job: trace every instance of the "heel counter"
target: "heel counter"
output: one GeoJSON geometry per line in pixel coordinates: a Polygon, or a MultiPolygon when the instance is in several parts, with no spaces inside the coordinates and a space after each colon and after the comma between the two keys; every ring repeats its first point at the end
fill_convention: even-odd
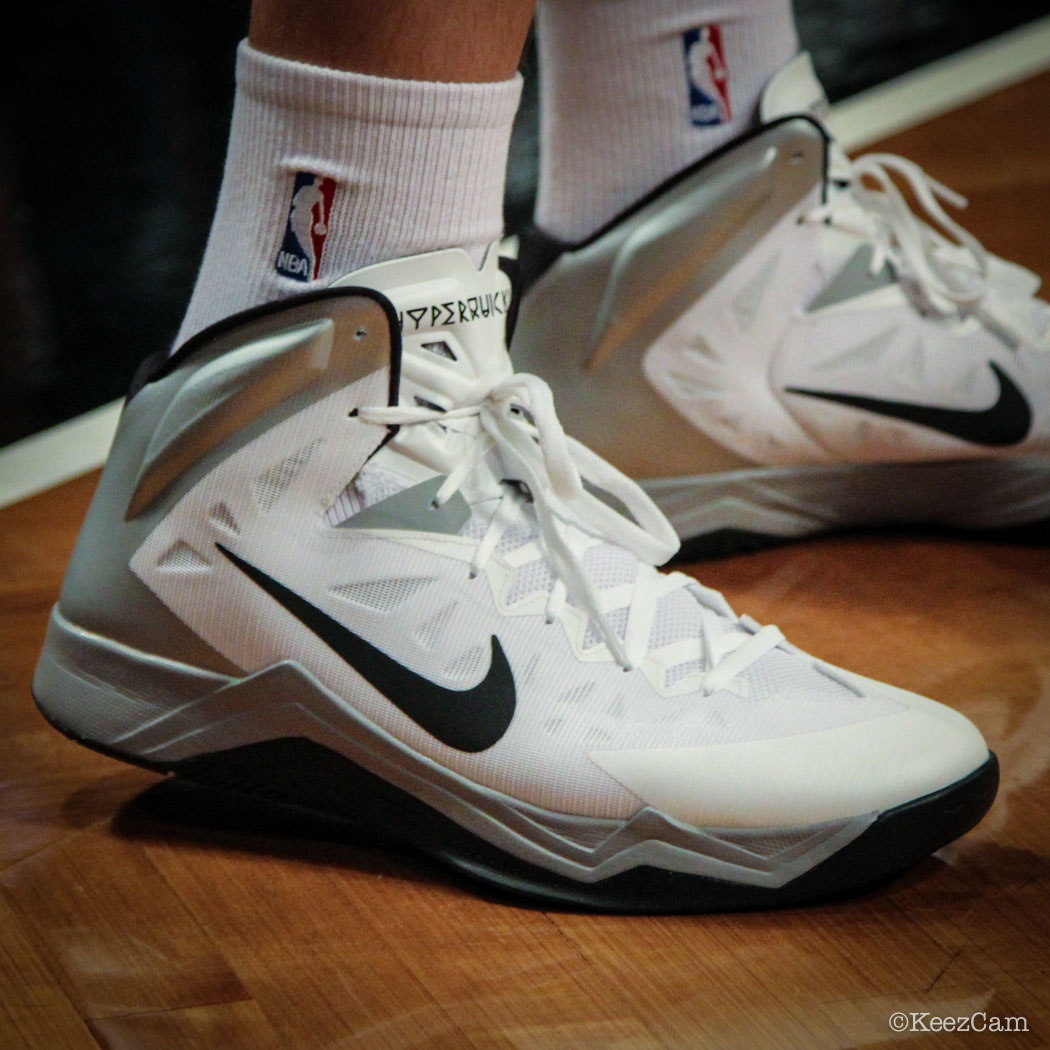
{"type": "Polygon", "coordinates": [[[57,608],[65,619],[81,628],[148,652],[164,652],[174,645],[197,665],[224,674],[236,669],[180,622],[130,570],[130,559],[154,526],[158,515],[146,515],[134,520],[125,519],[129,495],[141,470],[149,441],[167,401],[146,387],[125,405],[107,460],[78,537],[62,585],[57,608]]]}
{"type": "Polygon", "coordinates": [[[146,653],[170,655],[217,673],[228,674],[240,671],[189,628],[132,570],[131,559],[179,500],[221,461],[297,411],[368,374],[382,376],[390,400],[396,400],[400,346],[393,309],[385,298],[366,289],[347,288],[304,296],[292,302],[254,309],[202,333],[144,381],[137,381],[125,406],[107,462],[71,558],[59,600],[61,614],[75,625],[146,653]]]}

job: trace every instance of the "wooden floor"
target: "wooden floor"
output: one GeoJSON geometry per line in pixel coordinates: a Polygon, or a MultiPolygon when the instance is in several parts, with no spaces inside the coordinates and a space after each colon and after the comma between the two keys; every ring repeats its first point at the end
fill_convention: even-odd
{"type": "MultiPolygon", "coordinates": [[[[946,701],[975,720],[1002,761],[1003,785],[996,805],[980,828],[879,893],[844,903],[764,914],[650,918],[599,916],[521,908],[484,896],[427,865],[356,845],[239,829],[155,777],[80,749],[45,726],[30,702],[29,681],[44,625],[95,479],[89,476],[0,513],[0,1050],[246,1048],[588,1048],[618,1050],[655,1047],[828,1048],[890,1045],[1029,1048],[1050,1043],[1050,548],[935,537],[878,535],[816,541],[694,568],[706,583],[723,588],[738,609],[780,624],[794,641],[835,662],[946,701]],[[893,1034],[888,1019],[897,1011],[929,1012],[930,1017],[1026,1018],[1027,1033],[893,1034]]],[[[967,222],[987,245],[1050,276],[1050,78],[1045,75],[887,142],[974,199],[967,222]]]]}

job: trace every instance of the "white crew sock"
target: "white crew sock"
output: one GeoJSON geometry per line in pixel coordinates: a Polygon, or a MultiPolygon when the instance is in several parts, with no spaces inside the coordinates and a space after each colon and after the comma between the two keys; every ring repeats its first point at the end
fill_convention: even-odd
{"type": "Polygon", "coordinates": [[[798,43],[789,0],[539,0],[537,11],[541,125],[540,177],[535,223],[546,232],[569,242],[581,241],[664,180],[754,125],[760,93],[770,75],[797,52],[798,43]],[[729,76],[721,83],[728,97],[728,113],[718,84],[708,79],[705,91],[697,81],[707,77],[722,58],[729,76]],[[697,76],[689,79],[690,57],[697,76]]]}
{"type": "Polygon", "coordinates": [[[219,201],[198,279],[176,345],[206,326],[241,309],[322,286],[359,267],[397,257],[456,246],[464,247],[479,263],[486,246],[501,235],[503,193],[510,131],[521,92],[520,76],[501,83],[436,83],[389,79],[314,66],[260,53],[242,42],[237,56],[237,85],[229,144],[219,201]]]}

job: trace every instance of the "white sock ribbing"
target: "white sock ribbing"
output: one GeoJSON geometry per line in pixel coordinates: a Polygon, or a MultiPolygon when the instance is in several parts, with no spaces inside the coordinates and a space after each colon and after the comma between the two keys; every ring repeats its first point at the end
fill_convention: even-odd
{"type": "Polygon", "coordinates": [[[541,115],[540,181],[536,210],[537,226],[570,243],[582,240],[659,183],[754,125],[760,92],[771,74],[799,49],[789,0],[539,0],[537,11],[541,115]],[[728,76],[720,80],[711,77],[723,60],[728,76]]]}
{"type": "Polygon", "coordinates": [[[510,130],[521,92],[520,76],[501,83],[436,83],[389,79],[319,67],[263,54],[242,43],[238,52],[236,96],[222,187],[201,269],[176,345],[215,321],[241,309],[322,286],[359,267],[397,257],[455,246],[466,248],[477,261],[502,230],[502,203],[510,130]]]}

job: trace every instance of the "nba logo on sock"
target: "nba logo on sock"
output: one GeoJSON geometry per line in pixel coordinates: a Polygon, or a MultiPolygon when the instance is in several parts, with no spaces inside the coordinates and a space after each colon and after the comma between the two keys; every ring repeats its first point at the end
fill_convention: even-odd
{"type": "Polygon", "coordinates": [[[729,73],[726,61],[721,27],[717,25],[705,25],[686,31],[683,35],[683,41],[686,71],[689,93],[691,123],[696,126],[713,126],[727,123],[731,118],[729,94],[729,73]]]}
{"type": "Polygon", "coordinates": [[[335,180],[308,172],[296,172],[284,237],[275,264],[277,272],[292,279],[304,282],[316,279],[319,275],[322,254],[328,231],[328,222],[336,187],[335,180]]]}

